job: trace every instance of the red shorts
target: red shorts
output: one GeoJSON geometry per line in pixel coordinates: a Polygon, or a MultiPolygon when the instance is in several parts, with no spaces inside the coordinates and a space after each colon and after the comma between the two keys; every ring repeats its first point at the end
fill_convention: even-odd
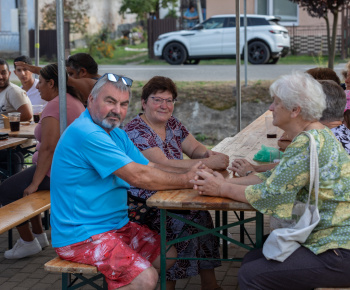
{"type": "Polygon", "coordinates": [[[105,277],[109,289],[115,289],[129,284],[142,272],[153,265],[150,264],[160,255],[160,236],[155,232],[146,227],[132,222],[130,222],[118,230],[112,230],[101,234],[95,235],[84,241],[55,249],[60,258],[70,261],[92,265],[95,265],[98,269],[105,277]]]}

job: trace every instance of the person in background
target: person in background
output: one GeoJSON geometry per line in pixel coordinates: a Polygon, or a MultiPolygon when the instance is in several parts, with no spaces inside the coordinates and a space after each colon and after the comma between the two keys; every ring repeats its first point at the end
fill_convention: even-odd
{"type": "Polygon", "coordinates": [[[21,61],[26,63],[32,65],[32,60],[27,56],[21,55],[23,56],[16,57],[14,60],[14,72],[15,74],[21,82],[22,86],[21,88],[26,91],[27,95],[31,101],[32,105],[41,105],[45,106],[47,103],[46,101],[42,99],[38,90],[36,87],[39,81],[38,79],[33,78],[33,73],[24,67],[19,65],[16,66],[16,62],[21,61]]]}
{"type": "MultiPolygon", "coordinates": [[[[340,87],[341,83],[339,78],[333,69],[328,68],[316,67],[317,68],[310,69],[305,72],[307,73],[317,80],[332,80],[338,84],[340,87]]],[[[277,142],[279,146],[281,151],[284,151],[291,142],[292,141],[290,137],[284,132],[280,138],[277,142]]]]}
{"type": "Polygon", "coordinates": [[[11,72],[10,72],[8,63],[3,59],[0,58],[0,114],[6,115],[11,112],[21,112],[21,121],[27,121],[31,120],[32,116],[32,105],[25,91],[21,89],[21,88],[14,84],[9,81],[11,72]]]}
{"type": "MultiPolygon", "coordinates": [[[[58,141],[60,137],[60,127],[58,75],[58,68],[57,64],[49,64],[41,69],[37,87],[42,98],[48,102],[44,109],[40,120],[34,131],[35,138],[39,141],[32,159],[34,165],[10,177],[0,184],[0,204],[4,206],[10,203],[35,192],[39,190],[50,190],[50,174],[53,155],[58,141]]],[[[31,229],[28,221],[17,226],[20,237],[12,249],[5,251],[4,255],[6,259],[18,259],[38,253],[45,247],[49,245],[46,234],[43,230],[41,219],[41,215],[37,215],[30,220],[33,229],[31,229]]],[[[67,102],[67,125],[71,124],[84,110],[81,97],[71,86],[66,87],[67,92],[66,96],[67,102]]]]}
{"type": "MultiPolygon", "coordinates": [[[[83,98],[85,107],[86,105],[87,99],[93,87],[100,76],[98,73],[98,66],[94,59],[88,54],[84,53],[78,53],[68,57],[66,61],[66,69],[69,76],[67,82],[68,85],[75,88],[83,98]]],[[[41,67],[34,66],[20,61],[15,63],[15,65],[19,65],[32,72],[33,73],[39,74],[41,67]]]]}
{"type": "MultiPolygon", "coordinates": [[[[273,101],[269,109],[273,112],[273,124],[286,131],[293,141],[287,148],[280,162],[273,170],[258,174],[251,174],[245,177],[225,179],[219,173],[197,172],[198,176],[192,181],[196,190],[202,195],[219,196],[250,204],[258,211],[269,216],[286,220],[296,220],[292,212],[295,202],[306,202],[309,196],[310,170],[310,141],[303,131],[313,135],[315,140],[319,166],[319,182],[318,205],[320,220],[304,243],[282,262],[266,259],[261,249],[252,250],[245,255],[238,274],[239,286],[241,290],[259,289],[280,290],[311,289],[327,287],[342,288],[350,285],[350,186],[350,157],[329,129],[319,122],[326,105],[326,98],[320,83],[314,79],[307,73],[296,73],[281,77],[271,85],[270,90],[273,101]]],[[[311,201],[315,195],[311,192],[311,201]]]]}
{"type": "MultiPolygon", "coordinates": [[[[25,91],[18,86],[14,84],[9,81],[11,72],[10,72],[8,63],[4,59],[0,58],[0,125],[2,122],[2,115],[6,115],[12,112],[21,112],[20,121],[28,121],[32,119],[32,104],[25,91]]],[[[21,171],[23,167],[24,159],[23,154],[18,150],[13,152],[11,159],[11,173],[14,174],[21,171]]],[[[6,150],[0,150],[0,167],[3,169],[7,169],[7,155],[6,150]]]]}
{"type": "Polygon", "coordinates": [[[183,18],[187,20],[187,28],[191,28],[195,26],[198,22],[199,16],[197,10],[193,4],[191,2],[189,6],[189,7],[186,11],[183,16],[183,18]]]}
{"type": "MultiPolygon", "coordinates": [[[[200,160],[208,167],[215,170],[225,170],[230,162],[227,155],[211,151],[195,139],[182,124],[179,120],[173,116],[174,106],[177,96],[177,89],[175,84],[169,77],[155,76],[146,83],[142,90],[141,99],[143,112],[128,123],[124,129],[129,137],[146,158],[154,163],[183,168],[189,168],[200,160]],[[185,153],[190,159],[182,158],[185,153]]],[[[214,261],[179,260],[167,273],[167,289],[175,289],[176,280],[200,274],[202,289],[214,289],[218,288],[215,276],[214,268],[220,266],[220,262],[214,261]]],[[[211,235],[204,236],[175,244],[179,257],[219,258],[219,246],[217,238],[211,235]]],[[[167,217],[167,239],[175,239],[180,232],[184,231],[181,236],[196,234],[198,229],[188,225],[178,219],[167,217]]],[[[212,218],[208,211],[191,211],[187,213],[178,210],[177,215],[206,227],[213,228],[212,218]]],[[[157,192],[141,188],[131,187],[130,194],[145,201],[157,192]]],[[[155,214],[146,219],[144,224],[160,233],[160,213],[158,209],[155,214]]]]}

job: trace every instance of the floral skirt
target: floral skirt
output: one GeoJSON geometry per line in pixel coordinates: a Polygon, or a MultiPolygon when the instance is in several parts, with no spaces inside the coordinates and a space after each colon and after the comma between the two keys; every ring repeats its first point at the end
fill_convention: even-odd
{"type": "MultiPolygon", "coordinates": [[[[212,258],[220,258],[218,238],[213,235],[210,234],[195,238],[175,244],[178,254],[178,258],[183,257],[212,258]]],[[[167,272],[167,280],[176,280],[198,275],[200,269],[213,269],[222,265],[220,261],[177,260],[173,267],[170,268],[167,272]]],[[[191,235],[202,231],[192,226],[187,225],[181,221],[167,216],[166,221],[166,230],[167,228],[166,238],[168,241],[175,240],[185,227],[185,231],[180,235],[182,237],[191,235]]],[[[208,211],[190,211],[190,213],[185,215],[177,214],[178,215],[208,228],[213,228],[213,223],[211,215],[208,211]]],[[[157,209],[157,214],[147,219],[145,224],[150,228],[160,233],[160,211],[157,209]]]]}

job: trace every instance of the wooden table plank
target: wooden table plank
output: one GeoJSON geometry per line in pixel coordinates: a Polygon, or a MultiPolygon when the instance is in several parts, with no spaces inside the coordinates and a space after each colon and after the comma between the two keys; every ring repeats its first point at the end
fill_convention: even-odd
{"type": "Polygon", "coordinates": [[[184,189],[186,190],[173,190],[159,191],[149,198],[147,200],[147,206],[154,206],[161,209],[194,210],[222,210],[226,211],[230,210],[243,211],[253,211],[255,210],[251,205],[239,202],[234,201],[231,199],[218,197],[202,196],[198,195],[197,190],[184,189]]]}
{"type": "Polygon", "coordinates": [[[34,132],[35,128],[37,125],[37,123],[30,123],[29,125],[25,125],[21,124],[20,126],[20,130],[18,131],[11,131],[10,129],[6,129],[4,128],[0,129],[0,133],[8,133],[10,137],[26,138],[31,139],[35,139],[34,132]]]}
{"type": "Polygon", "coordinates": [[[5,232],[20,224],[29,219],[49,209],[51,205],[50,200],[50,191],[46,190],[44,191],[39,191],[7,205],[1,208],[0,209],[0,234],[5,232]]]}
{"type": "Polygon", "coordinates": [[[1,140],[0,141],[0,150],[4,150],[10,148],[26,143],[28,139],[26,138],[7,138],[9,139],[1,140]]]}

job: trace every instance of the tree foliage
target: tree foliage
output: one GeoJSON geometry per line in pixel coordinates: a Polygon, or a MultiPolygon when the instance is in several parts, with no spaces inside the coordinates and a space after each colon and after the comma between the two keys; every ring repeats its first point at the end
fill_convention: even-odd
{"type": "Polygon", "coordinates": [[[316,17],[325,19],[326,23],[327,31],[327,40],[328,38],[327,44],[329,56],[328,57],[328,68],[334,68],[335,48],[337,32],[337,26],[339,17],[339,13],[350,3],[350,0],[288,0],[298,4],[306,10],[311,17],[316,17]],[[332,33],[330,31],[330,24],[328,12],[329,13],[333,14],[332,33]]]}
{"type": "Polygon", "coordinates": [[[156,13],[159,11],[159,7],[164,7],[162,8],[170,7],[170,9],[172,9],[177,6],[177,0],[122,0],[122,4],[120,8],[119,13],[123,14],[126,13],[130,13],[137,14],[139,19],[146,19],[148,13],[156,13]]]}
{"type": "MultiPolygon", "coordinates": [[[[70,20],[70,29],[72,33],[82,33],[82,34],[86,33],[86,29],[88,22],[87,12],[90,8],[89,4],[86,3],[86,0],[64,0],[63,2],[64,8],[64,16],[65,20],[70,20]]],[[[42,27],[45,29],[56,29],[56,1],[52,1],[54,2],[45,4],[41,10],[42,16],[43,14],[42,27]]]]}

